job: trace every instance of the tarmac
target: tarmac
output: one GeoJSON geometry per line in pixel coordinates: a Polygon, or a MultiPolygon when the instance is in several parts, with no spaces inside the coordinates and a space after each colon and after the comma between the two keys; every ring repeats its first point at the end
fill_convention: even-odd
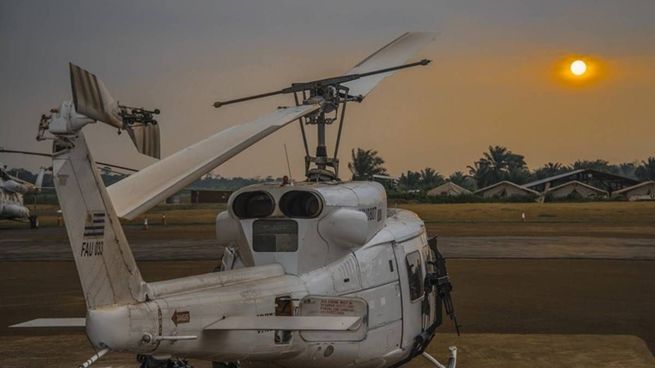
{"type": "MultiPolygon", "coordinates": [[[[517,258],[522,259],[594,259],[655,260],[655,238],[631,238],[588,236],[444,236],[439,238],[439,249],[447,258],[461,258],[484,259],[494,258],[505,259],[517,258]]],[[[195,260],[218,259],[222,254],[222,249],[216,246],[215,241],[207,236],[206,226],[190,225],[177,225],[168,227],[154,226],[146,232],[139,226],[126,226],[125,230],[136,259],[146,261],[177,260],[195,260]],[[175,229],[184,229],[181,236],[175,229]],[[198,229],[195,233],[189,229],[198,229]]],[[[73,260],[64,227],[49,227],[31,231],[24,229],[0,229],[0,261],[25,261],[38,260],[69,261],[73,260]]]]}
{"type": "MultiPolygon", "coordinates": [[[[428,350],[442,362],[446,361],[448,345],[458,345],[461,367],[655,367],[655,296],[655,260],[653,239],[622,239],[578,237],[447,237],[439,240],[442,251],[449,258],[448,267],[454,286],[454,300],[463,335],[457,337],[447,319],[428,350]]],[[[63,228],[43,228],[36,231],[0,229],[0,367],[75,367],[94,353],[82,331],[10,329],[5,326],[39,317],[83,317],[85,310],[79,283],[63,228]]],[[[212,271],[222,251],[204,234],[194,233],[193,226],[182,228],[152,228],[148,231],[128,225],[127,233],[145,280],[154,281],[212,271]]],[[[137,367],[133,357],[127,354],[111,353],[95,366],[100,367],[137,367]]],[[[407,367],[429,367],[427,361],[420,357],[409,363],[407,367]]],[[[195,361],[195,367],[209,367],[209,362],[195,361]]]]}

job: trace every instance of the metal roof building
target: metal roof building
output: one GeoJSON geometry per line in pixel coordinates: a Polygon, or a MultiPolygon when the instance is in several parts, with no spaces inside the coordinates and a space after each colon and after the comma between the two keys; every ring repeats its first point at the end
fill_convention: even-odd
{"type": "Polygon", "coordinates": [[[573,181],[581,182],[592,186],[597,187],[610,193],[638,184],[638,180],[615,174],[600,171],[593,169],[578,169],[567,173],[561,174],[524,184],[523,187],[541,192],[545,192],[551,188],[573,181]]]}
{"type": "Polygon", "coordinates": [[[501,199],[505,198],[530,197],[536,197],[540,195],[540,193],[536,191],[508,181],[502,181],[478,190],[473,193],[484,198],[496,198],[501,199]]]}
{"type": "Polygon", "coordinates": [[[560,199],[581,198],[585,199],[606,198],[610,194],[606,191],[575,180],[548,189],[545,193],[549,199],[560,199]]]}
{"type": "Polygon", "coordinates": [[[632,201],[635,200],[655,200],[655,181],[647,181],[642,183],[617,191],[613,193],[613,197],[622,197],[632,201]]]}
{"type": "Polygon", "coordinates": [[[428,196],[452,196],[467,195],[472,194],[472,192],[452,182],[449,181],[432,189],[426,192],[428,196]]]}

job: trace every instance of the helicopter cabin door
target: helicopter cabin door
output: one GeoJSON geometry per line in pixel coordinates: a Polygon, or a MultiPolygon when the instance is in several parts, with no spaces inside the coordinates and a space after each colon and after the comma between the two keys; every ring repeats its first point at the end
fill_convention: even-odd
{"type": "Polygon", "coordinates": [[[394,250],[398,267],[401,292],[403,319],[402,348],[411,348],[414,342],[415,337],[421,333],[425,322],[423,304],[424,295],[425,261],[422,256],[422,249],[424,246],[421,236],[395,244],[394,250]]]}

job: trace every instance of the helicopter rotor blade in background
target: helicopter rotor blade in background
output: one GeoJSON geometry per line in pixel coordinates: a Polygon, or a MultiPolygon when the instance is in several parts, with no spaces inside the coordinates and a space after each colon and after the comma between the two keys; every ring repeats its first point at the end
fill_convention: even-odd
{"type": "MultiPolygon", "coordinates": [[[[402,35],[364,59],[344,75],[363,74],[373,71],[388,68],[405,63],[422,49],[435,39],[436,33],[418,32],[409,32],[402,35]]],[[[343,83],[344,86],[349,88],[348,94],[351,96],[364,98],[379,83],[386,77],[394,73],[391,70],[390,72],[372,75],[366,77],[343,83]]]]}
{"type": "MultiPolygon", "coordinates": [[[[35,152],[29,151],[15,150],[11,150],[0,148],[0,153],[7,153],[20,154],[38,156],[46,157],[51,158],[53,154],[47,153],[35,152]]],[[[138,170],[123,166],[107,163],[96,161],[96,165],[97,164],[101,166],[106,166],[111,168],[123,170],[133,172],[137,172],[138,170]]]]}
{"type": "Polygon", "coordinates": [[[286,108],[282,108],[250,122],[231,127],[177,152],[108,187],[107,189],[118,216],[130,220],[153,207],[190,184],[202,176],[262,139],[288,124],[319,109],[320,105],[303,105],[286,108]]]}

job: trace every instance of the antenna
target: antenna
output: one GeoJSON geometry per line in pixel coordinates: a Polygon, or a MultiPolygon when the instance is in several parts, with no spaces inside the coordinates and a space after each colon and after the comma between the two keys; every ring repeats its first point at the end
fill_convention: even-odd
{"type": "Polygon", "coordinates": [[[284,149],[286,160],[287,165],[288,169],[289,178],[290,182],[292,178],[291,170],[290,166],[288,153],[286,143],[284,145],[284,149]]]}
{"type": "Polygon", "coordinates": [[[403,69],[427,65],[432,61],[428,59],[423,59],[417,62],[376,69],[359,73],[354,73],[306,82],[293,83],[288,87],[278,90],[229,100],[216,102],[212,105],[217,108],[232,104],[283,94],[293,94],[296,105],[319,105],[320,109],[315,113],[299,118],[306,153],[305,160],[305,166],[306,176],[309,181],[326,181],[339,180],[339,166],[338,151],[343,129],[347,102],[362,102],[365,93],[356,95],[350,93],[349,83],[365,77],[390,74],[392,72],[403,69]],[[326,126],[338,120],[339,124],[335,145],[334,155],[330,158],[327,153],[326,134],[326,126]],[[303,124],[308,125],[316,125],[317,131],[317,142],[315,156],[311,156],[308,149],[307,140],[303,124]]]}

